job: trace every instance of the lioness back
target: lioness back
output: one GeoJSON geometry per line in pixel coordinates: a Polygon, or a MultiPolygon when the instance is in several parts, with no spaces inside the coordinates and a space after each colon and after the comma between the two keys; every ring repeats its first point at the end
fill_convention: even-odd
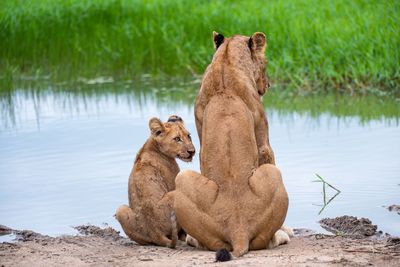
{"type": "Polygon", "coordinates": [[[201,152],[201,168],[202,174],[208,177],[212,177],[217,184],[223,184],[226,180],[234,184],[248,183],[241,177],[249,177],[258,164],[257,149],[256,140],[254,134],[254,123],[253,118],[246,105],[238,96],[232,95],[216,95],[211,99],[206,108],[204,113],[203,128],[203,135],[207,142],[202,143],[201,152]],[[218,125],[217,129],[214,125],[218,125]]]}

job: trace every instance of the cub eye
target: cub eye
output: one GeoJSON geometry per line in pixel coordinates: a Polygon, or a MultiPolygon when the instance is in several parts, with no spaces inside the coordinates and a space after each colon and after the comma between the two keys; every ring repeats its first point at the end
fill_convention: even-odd
{"type": "Polygon", "coordinates": [[[173,139],[177,142],[178,142],[182,141],[180,137],[178,136],[173,139]]]}
{"type": "Polygon", "coordinates": [[[188,136],[189,140],[193,140],[191,138],[191,135],[189,133],[188,136]]]}

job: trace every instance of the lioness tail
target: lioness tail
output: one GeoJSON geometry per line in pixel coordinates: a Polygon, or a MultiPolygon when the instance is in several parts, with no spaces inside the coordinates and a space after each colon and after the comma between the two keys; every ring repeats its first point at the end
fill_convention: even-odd
{"type": "Polygon", "coordinates": [[[231,254],[227,249],[223,248],[224,249],[219,249],[216,253],[216,262],[219,262],[230,261],[232,258],[231,254]]]}

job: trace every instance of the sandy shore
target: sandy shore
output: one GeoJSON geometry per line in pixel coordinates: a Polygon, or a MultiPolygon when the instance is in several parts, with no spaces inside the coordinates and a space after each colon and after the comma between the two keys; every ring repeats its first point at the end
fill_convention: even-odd
{"type": "Polygon", "coordinates": [[[101,228],[94,226],[80,226],[76,228],[81,234],[56,237],[51,237],[28,231],[14,231],[19,241],[11,243],[0,243],[0,266],[136,266],[324,266],[328,265],[337,266],[363,266],[367,265],[378,266],[400,266],[400,239],[391,237],[361,237],[341,235],[331,235],[317,234],[307,230],[296,230],[296,235],[289,244],[269,250],[252,251],[238,259],[222,263],[215,263],[215,252],[197,250],[180,241],[176,249],[171,249],[153,246],[140,246],[126,238],[121,236],[112,228],[101,228]]]}

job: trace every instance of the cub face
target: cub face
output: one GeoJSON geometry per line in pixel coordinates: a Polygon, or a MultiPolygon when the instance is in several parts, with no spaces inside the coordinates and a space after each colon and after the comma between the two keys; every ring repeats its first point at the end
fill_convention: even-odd
{"type": "Polygon", "coordinates": [[[164,123],[157,118],[150,119],[149,123],[149,127],[151,132],[151,136],[158,146],[159,150],[164,154],[170,157],[174,158],[178,158],[186,162],[190,162],[195,154],[195,149],[191,139],[190,133],[185,129],[183,120],[178,116],[174,115],[169,117],[168,121],[164,123]]]}

